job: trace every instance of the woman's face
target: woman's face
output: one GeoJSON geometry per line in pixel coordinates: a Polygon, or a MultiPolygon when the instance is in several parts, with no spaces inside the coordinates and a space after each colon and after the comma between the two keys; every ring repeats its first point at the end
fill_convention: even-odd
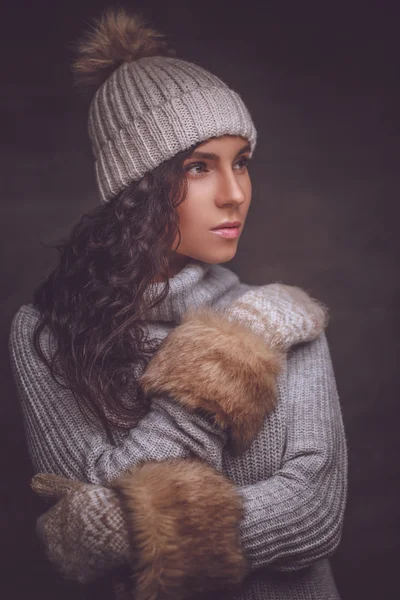
{"type": "MultiPolygon", "coordinates": [[[[176,267],[182,268],[191,257],[211,264],[227,262],[235,256],[240,236],[242,232],[251,201],[252,189],[250,177],[247,167],[249,161],[250,147],[247,140],[238,136],[225,136],[208,140],[197,147],[183,165],[186,173],[188,187],[185,199],[177,208],[180,221],[181,242],[172,260],[176,267]],[[225,221],[241,223],[237,228],[217,232],[213,229],[219,226],[225,221]]],[[[174,249],[178,241],[178,237],[174,243],[174,249]]]]}

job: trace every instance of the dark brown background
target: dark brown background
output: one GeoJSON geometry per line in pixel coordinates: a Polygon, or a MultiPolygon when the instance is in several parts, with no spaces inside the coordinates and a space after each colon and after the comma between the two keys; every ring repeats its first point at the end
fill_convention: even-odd
{"type": "MultiPolygon", "coordinates": [[[[387,598],[398,595],[399,523],[399,390],[397,374],[398,327],[398,127],[397,16],[390,2],[373,3],[235,2],[173,0],[166,2],[150,0],[124,4],[142,10],[175,44],[180,56],[208,67],[242,95],[256,123],[260,139],[251,168],[254,187],[253,202],[236,258],[228,265],[249,283],[265,284],[274,280],[301,286],[329,305],[331,317],[328,333],[348,438],[350,475],[348,504],[343,539],[332,563],[343,600],[387,598]]],[[[1,492],[1,596],[5,598],[82,598],[82,592],[61,582],[46,563],[34,534],[34,522],[41,505],[29,492],[30,467],[6,350],[10,319],[21,304],[30,301],[32,291],[55,264],[56,252],[44,246],[66,236],[81,214],[97,204],[90,147],[86,132],[87,107],[72,88],[69,70],[71,43],[108,2],[89,0],[61,4],[43,1],[14,3],[3,20],[3,84],[0,98],[2,123],[2,299],[1,492]]]]}

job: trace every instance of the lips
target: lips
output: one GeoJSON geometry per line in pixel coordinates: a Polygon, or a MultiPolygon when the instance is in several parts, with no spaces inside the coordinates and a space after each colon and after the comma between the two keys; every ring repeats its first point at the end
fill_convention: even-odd
{"type": "Polygon", "coordinates": [[[240,229],[237,225],[236,227],[221,227],[211,230],[211,232],[220,237],[230,239],[234,239],[239,237],[240,233],[240,229]]]}
{"type": "Polygon", "coordinates": [[[214,231],[222,229],[239,228],[241,224],[241,222],[237,221],[230,222],[226,221],[217,226],[211,229],[214,231]]]}

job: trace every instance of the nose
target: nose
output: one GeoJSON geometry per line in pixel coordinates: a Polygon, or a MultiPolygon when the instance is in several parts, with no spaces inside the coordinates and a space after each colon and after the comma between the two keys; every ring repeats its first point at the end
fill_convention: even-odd
{"type": "Polygon", "coordinates": [[[215,202],[219,207],[227,205],[241,205],[246,199],[246,195],[241,185],[236,173],[234,173],[231,168],[222,170],[219,176],[218,187],[216,191],[215,202]]]}

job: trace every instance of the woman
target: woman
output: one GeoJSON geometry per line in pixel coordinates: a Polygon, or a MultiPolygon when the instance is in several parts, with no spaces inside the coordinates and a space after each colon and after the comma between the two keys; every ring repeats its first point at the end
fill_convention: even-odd
{"type": "Polygon", "coordinates": [[[75,68],[81,80],[96,90],[90,106],[89,130],[96,159],[96,174],[102,206],[84,217],[61,248],[60,264],[35,293],[33,304],[22,306],[12,321],[9,349],[21,400],[28,443],[36,472],[48,473],[34,478],[34,490],[59,500],[39,521],[38,528],[51,559],[69,576],[83,582],[128,565],[134,574],[133,584],[123,583],[123,591],[133,598],[187,598],[195,594],[228,593],[238,598],[339,598],[327,558],[339,544],[347,485],[347,452],[337,390],[324,329],[327,323],[325,308],[300,289],[280,284],[253,287],[240,282],[236,275],[221,265],[234,257],[251,201],[251,181],[247,166],[256,145],[256,129],[240,96],[200,66],[177,59],[157,32],[147,27],[140,17],[109,11],[85,38],[75,68]]]}

